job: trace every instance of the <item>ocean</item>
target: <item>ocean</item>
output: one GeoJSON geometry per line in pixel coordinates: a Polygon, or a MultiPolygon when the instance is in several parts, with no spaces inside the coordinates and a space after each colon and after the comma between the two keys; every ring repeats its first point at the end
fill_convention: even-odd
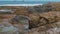
{"type": "Polygon", "coordinates": [[[45,4],[49,2],[37,1],[0,1],[0,4],[45,4]]]}
{"type": "Polygon", "coordinates": [[[0,6],[28,6],[39,5],[50,3],[47,1],[0,1],[0,6]]]}

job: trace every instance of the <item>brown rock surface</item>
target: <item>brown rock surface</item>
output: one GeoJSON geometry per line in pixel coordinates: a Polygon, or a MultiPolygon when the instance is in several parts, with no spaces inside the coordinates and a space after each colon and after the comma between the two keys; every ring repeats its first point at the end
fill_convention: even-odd
{"type": "Polygon", "coordinates": [[[59,33],[60,32],[60,3],[48,3],[48,4],[45,4],[41,6],[39,5],[39,6],[35,6],[34,7],[32,6],[32,7],[15,6],[13,7],[13,6],[1,6],[0,9],[10,9],[12,10],[15,11],[13,14],[0,14],[0,23],[8,24],[8,25],[10,24],[13,25],[15,27],[16,26],[17,28],[21,28],[18,31],[21,32],[20,34],[22,33],[22,34],[49,34],[50,33],[51,34],[51,29],[54,32],[54,34],[56,34],[55,32],[58,32],[59,33]],[[28,18],[27,18],[28,20],[26,20],[22,18],[22,19],[20,18],[21,16],[19,18],[12,20],[13,18],[15,18],[15,16],[19,16],[19,15],[27,16],[28,18]],[[29,29],[25,30],[24,28],[27,27],[29,25],[29,29]],[[29,24],[27,25],[27,23],[29,24]],[[26,24],[27,26],[25,26],[26,24]],[[28,9],[28,8],[30,8],[28,9]],[[23,22],[21,23],[21,22],[23,22]],[[31,12],[30,11],[31,11],[31,12]],[[7,20],[6,19],[7,19],[7,20]],[[22,20],[23,19],[23,20],[22,20]],[[20,20],[21,20],[21,21],[20,20]],[[12,22],[13,21],[13,22],[12,22]],[[58,30],[59,29],[59,30],[58,30]]]}

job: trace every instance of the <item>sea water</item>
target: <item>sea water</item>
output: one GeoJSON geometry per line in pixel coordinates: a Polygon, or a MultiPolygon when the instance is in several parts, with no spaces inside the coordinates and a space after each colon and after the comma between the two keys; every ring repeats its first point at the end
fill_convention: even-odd
{"type": "Polygon", "coordinates": [[[46,4],[48,2],[38,1],[23,1],[25,2],[21,1],[0,1],[0,4],[46,4]]]}
{"type": "MultiPolygon", "coordinates": [[[[17,6],[17,3],[20,7],[20,5],[23,6],[21,5],[26,6],[26,3],[28,5],[29,4],[41,4],[39,5],[44,4],[46,4],[50,2],[50,1],[3,1],[0,0],[0,6],[7,6],[5,5],[10,6],[17,6]]],[[[52,2],[57,2],[55,1],[51,1],[52,2]]]]}
{"type": "Polygon", "coordinates": [[[49,2],[37,1],[0,1],[0,6],[31,6],[36,5],[40,5],[48,3],[49,2]]]}

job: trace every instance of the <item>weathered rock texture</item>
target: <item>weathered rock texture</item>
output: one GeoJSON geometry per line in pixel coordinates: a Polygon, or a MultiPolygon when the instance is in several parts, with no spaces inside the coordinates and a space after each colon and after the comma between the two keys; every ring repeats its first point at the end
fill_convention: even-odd
{"type": "MultiPolygon", "coordinates": [[[[48,3],[49,4],[39,5],[39,6],[27,6],[27,7],[23,7],[23,6],[15,6],[13,7],[13,6],[0,6],[0,9],[4,9],[5,10],[5,9],[8,9],[8,10],[13,10],[13,11],[16,11],[13,14],[4,14],[4,13],[0,14],[0,23],[2,23],[2,26],[1,27],[3,27],[3,29],[1,28],[5,32],[5,30],[4,29],[6,29],[6,28],[9,29],[9,28],[13,30],[13,34],[15,34],[14,32],[16,31],[17,33],[16,34],[59,34],[60,31],[60,3],[48,3]],[[5,23],[6,24],[6,26],[11,25],[12,26],[12,28],[11,27],[8,28],[8,27],[3,27],[5,23]],[[17,28],[17,30],[16,29],[14,30],[14,28],[17,28]],[[54,31],[52,32],[52,31],[54,31]]],[[[10,30],[6,30],[11,33],[10,30]]],[[[0,32],[2,32],[0,31],[0,32]]],[[[0,24],[1,25],[1,24],[0,24]]],[[[9,33],[8,33],[9,34],[9,33]]]]}

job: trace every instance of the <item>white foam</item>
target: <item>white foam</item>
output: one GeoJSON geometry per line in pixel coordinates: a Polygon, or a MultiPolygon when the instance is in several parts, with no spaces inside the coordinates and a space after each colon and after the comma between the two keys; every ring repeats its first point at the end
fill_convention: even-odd
{"type": "Polygon", "coordinates": [[[33,6],[42,5],[44,4],[4,4],[0,5],[1,6],[33,6]]]}

